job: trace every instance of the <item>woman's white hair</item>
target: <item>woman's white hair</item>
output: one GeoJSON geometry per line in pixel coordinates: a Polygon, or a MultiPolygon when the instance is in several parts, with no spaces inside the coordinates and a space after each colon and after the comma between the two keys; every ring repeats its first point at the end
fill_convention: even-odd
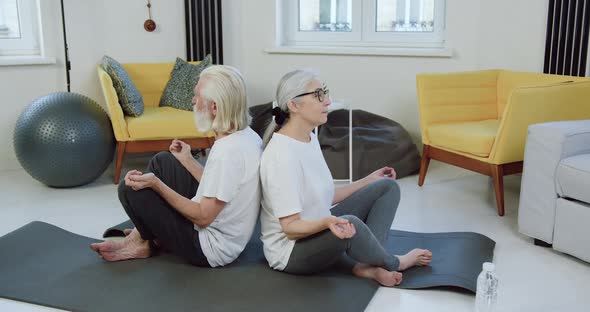
{"type": "Polygon", "coordinates": [[[239,71],[233,67],[225,65],[212,65],[201,72],[200,79],[204,79],[204,84],[200,92],[203,97],[209,102],[216,102],[217,113],[212,123],[212,129],[218,133],[232,133],[244,129],[250,125],[251,119],[248,111],[246,85],[243,78],[239,71]]]}
{"type": "MultiPolygon", "coordinates": [[[[276,105],[281,108],[284,112],[289,113],[288,103],[294,99],[298,94],[306,93],[309,86],[313,81],[319,80],[319,76],[317,72],[309,69],[297,69],[284,75],[279,82],[276,92],[276,105]]],[[[264,146],[266,146],[270,140],[273,133],[279,130],[282,126],[277,124],[273,117],[264,134],[264,146]]],[[[286,123],[288,119],[284,121],[286,123]]]]}

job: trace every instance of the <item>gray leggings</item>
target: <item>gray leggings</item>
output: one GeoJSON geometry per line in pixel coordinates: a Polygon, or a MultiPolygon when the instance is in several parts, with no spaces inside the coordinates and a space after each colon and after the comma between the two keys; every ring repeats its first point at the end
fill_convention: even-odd
{"type": "Polygon", "coordinates": [[[312,274],[323,270],[332,265],[345,253],[357,262],[363,263],[384,268],[390,271],[397,271],[399,267],[399,259],[395,256],[388,253],[382,245],[388,235],[400,198],[400,192],[398,184],[394,180],[386,179],[381,179],[354,193],[331,210],[332,214],[349,220],[356,227],[356,234],[350,239],[338,239],[329,229],[305,238],[297,240],[291,254],[284,272],[295,274],[312,274]]]}

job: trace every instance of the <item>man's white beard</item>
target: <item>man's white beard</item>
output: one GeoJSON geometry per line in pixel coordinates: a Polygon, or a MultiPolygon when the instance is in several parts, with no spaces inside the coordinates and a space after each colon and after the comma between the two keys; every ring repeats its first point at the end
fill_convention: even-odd
{"type": "Polygon", "coordinates": [[[193,105],[194,118],[195,126],[199,132],[208,132],[211,130],[212,126],[213,120],[210,116],[208,107],[209,106],[205,105],[205,109],[202,112],[197,109],[197,105],[193,105]]]}

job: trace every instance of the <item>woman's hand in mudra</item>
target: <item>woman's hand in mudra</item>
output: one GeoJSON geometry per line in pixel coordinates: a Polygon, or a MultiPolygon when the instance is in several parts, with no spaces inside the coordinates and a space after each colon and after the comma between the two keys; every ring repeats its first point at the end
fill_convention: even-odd
{"type": "Polygon", "coordinates": [[[383,167],[373,172],[367,176],[371,181],[375,181],[379,180],[383,178],[394,179],[396,178],[396,173],[394,169],[395,168],[387,167],[383,167]]]}
{"type": "Polygon", "coordinates": [[[333,216],[328,218],[328,226],[331,232],[337,237],[341,239],[345,239],[350,238],[354,236],[356,232],[355,226],[346,219],[333,216]]]}

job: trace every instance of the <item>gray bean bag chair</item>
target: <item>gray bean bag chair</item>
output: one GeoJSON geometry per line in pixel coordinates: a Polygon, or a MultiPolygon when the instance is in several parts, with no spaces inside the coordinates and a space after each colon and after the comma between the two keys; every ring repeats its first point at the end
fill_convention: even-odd
{"type": "Polygon", "coordinates": [[[249,108],[250,115],[252,116],[252,121],[250,126],[262,139],[266,129],[268,125],[272,119],[272,102],[269,103],[253,106],[249,108]]]}
{"type": "MultiPolygon", "coordinates": [[[[396,122],[381,116],[361,110],[353,110],[352,120],[353,130],[353,180],[357,180],[384,166],[394,167],[397,177],[401,178],[418,172],[420,167],[420,156],[417,148],[404,128],[396,122]]],[[[319,140],[323,154],[334,179],[348,179],[349,175],[349,139],[348,110],[337,110],[329,113],[327,123],[319,127],[319,140]]],[[[266,128],[272,117],[272,103],[268,103],[251,107],[250,112],[253,118],[251,127],[262,137],[266,128]]]]}
{"type": "MultiPolygon", "coordinates": [[[[420,167],[420,156],[417,148],[404,128],[396,122],[381,116],[361,110],[353,110],[352,116],[353,148],[353,180],[357,180],[384,166],[394,167],[398,179],[418,172],[420,167]]],[[[349,175],[349,110],[335,110],[328,115],[328,121],[319,130],[319,139],[324,156],[335,179],[347,179],[349,175]]]]}

